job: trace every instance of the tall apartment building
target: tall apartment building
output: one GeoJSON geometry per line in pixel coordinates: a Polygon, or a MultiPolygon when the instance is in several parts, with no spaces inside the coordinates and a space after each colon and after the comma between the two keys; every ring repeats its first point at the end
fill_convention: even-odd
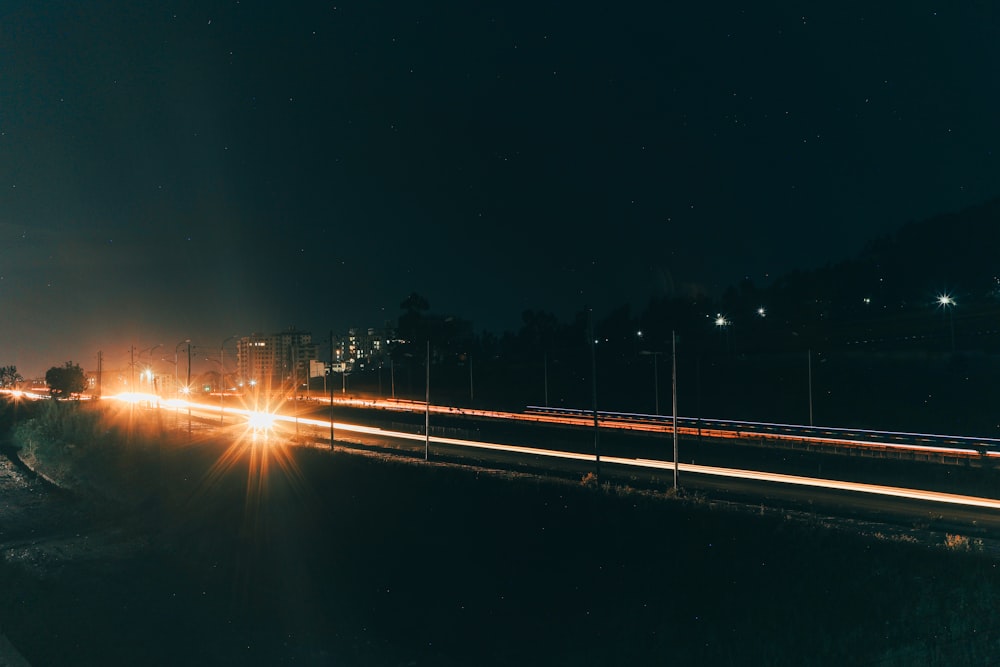
{"type": "Polygon", "coordinates": [[[348,370],[361,369],[377,366],[383,359],[389,350],[389,344],[393,334],[388,328],[381,330],[370,328],[366,330],[351,328],[346,334],[335,337],[333,356],[336,363],[345,363],[348,370]]]}
{"type": "Polygon", "coordinates": [[[256,385],[266,389],[272,388],[291,387],[307,382],[310,365],[310,361],[318,358],[317,345],[313,343],[311,333],[292,329],[266,336],[254,334],[240,338],[237,342],[237,353],[239,381],[243,387],[256,385]]]}

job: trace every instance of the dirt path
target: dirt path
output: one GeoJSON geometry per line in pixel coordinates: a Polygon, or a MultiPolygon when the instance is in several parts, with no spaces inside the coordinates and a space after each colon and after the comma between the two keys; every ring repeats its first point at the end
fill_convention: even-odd
{"type": "Polygon", "coordinates": [[[30,667],[30,664],[16,649],[6,638],[3,634],[0,634],[0,667],[30,667]]]}
{"type": "Polygon", "coordinates": [[[127,536],[87,507],[72,495],[53,486],[24,467],[10,451],[0,452],[0,562],[18,566],[43,579],[68,560],[92,559],[124,555],[144,546],[143,540],[127,536]]]}

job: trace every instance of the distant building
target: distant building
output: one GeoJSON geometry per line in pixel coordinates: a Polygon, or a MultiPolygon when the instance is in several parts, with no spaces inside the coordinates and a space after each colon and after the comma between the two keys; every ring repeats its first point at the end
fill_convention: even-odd
{"type": "Polygon", "coordinates": [[[353,328],[348,330],[346,335],[334,336],[333,362],[345,364],[346,370],[350,372],[356,369],[361,370],[376,367],[387,358],[395,332],[388,328],[382,329],[369,328],[365,330],[353,328]]]}
{"type": "Polygon", "coordinates": [[[291,328],[282,332],[265,336],[256,334],[240,338],[237,342],[237,354],[239,383],[243,386],[259,386],[266,389],[299,386],[307,382],[310,366],[310,362],[318,358],[317,345],[313,343],[311,333],[291,328]]]}

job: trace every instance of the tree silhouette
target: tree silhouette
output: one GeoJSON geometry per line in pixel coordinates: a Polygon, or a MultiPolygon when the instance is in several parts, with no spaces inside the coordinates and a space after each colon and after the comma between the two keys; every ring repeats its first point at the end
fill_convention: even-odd
{"type": "Polygon", "coordinates": [[[56,399],[65,398],[81,393],[86,388],[86,381],[84,371],[80,366],[68,361],[64,365],[50,368],[46,373],[45,378],[50,390],[51,395],[56,399]]]}
{"type": "Polygon", "coordinates": [[[0,367],[0,387],[5,388],[15,387],[19,382],[23,381],[23,377],[18,372],[16,366],[12,365],[0,367]]]}

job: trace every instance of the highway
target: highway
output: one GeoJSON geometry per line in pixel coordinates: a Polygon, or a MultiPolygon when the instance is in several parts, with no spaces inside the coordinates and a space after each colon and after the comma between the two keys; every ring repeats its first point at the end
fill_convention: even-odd
{"type": "MultiPolygon", "coordinates": [[[[803,444],[818,448],[852,448],[973,461],[980,460],[1000,459],[1000,439],[996,438],[843,428],[705,418],[678,417],[676,430],[680,436],[707,439],[803,444]]],[[[463,418],[542,423],[589,427],[594,423],[593,412],[580,409],[527,406],[524,412],[499,411],[436,405],[427,406],[422,402],[393,399],[336,397],[333,406],[423,414],[428,409],[430,414],[463,418]]],[[[598,411],[598,427],[603,430],[672,434],[675,420],[668,415],[598,411]]],[[[177,406],[179,401],[167,401],[154,395],[123,394],[119,397],[141,396],[143,401],[177,406]]],[[[311,406],[330,403],[330,397],[313,397],[305,402],[311,406]]],[[[25,398],[43,398],[39,395],[25,394],[25,398]]],[[[235,408],[223,408],[227,411],[241,412],[235,408]]]]}
{"type": "MultiPolygon", "coordinates": [[[[1000,458],[1000,439],[994,438],[826,427],[706,418],[679,417],[677,421],[678,434],[682,436],[727,440],[747,440],[765,442],[804,444],[819,448],[854,448],[970,460],[1000,458]]],[[[469,418],[557,424],[589,427],[593,425],[593,413],[587,410],[536,406],[528,406],[523,413],[430,405],[431,415],[443,415],[469,418]]],[[[672,416],[598,411],[598,426],[602,429],[668,434],[674,432],[672,416]]],[[[336,406],[423,413],[427,406],[422,402],[388,399],[337,398],[334,402],[336,406]]],[[[329,398],[310,399],[328,405],[329,398]]]]}
{"type": "MultiPolygon", "coordinates": [[[[1000,498],[889,484],[829,478],[738,467],[696,464],[682,460],[676,467],[684,490],[710,492],[712,496],[744,503],[761,503],[869,520],[890,520],[898,524],[932,523],[938,528],[1000,537],[1000,498]]],[[[547,471],[577,479],[596,468],[597,461],[594,453],[438,435],[433,433],[428,439],[422,432],[337,421],[333,422],[338,447],[355,445],[371,448],[401,450],[416,458],[422,458],[426,446],[433,461],[454,461],[504,469],[547,471]]],[[[298,435],[297,442],[329,447],[330,421],[303,410],[298,417],[287,413],[263,412],[228,406],[224,407],[224,419],[229,428],[241,428],[258,436],[272,436],[276,442],[298,435]]],[[[600,459],[601,480],[667,490],[673,485],[674,461],[660,458],[602,455],[600,459]]],[[[198,427],[219,425],[220,404],[182,401],[157,401],[156,396],[138,397],[124,397],[168,410],[191,411],[198,427]]],[[[456,409],[432,405],[434,414],[456,416],[456,409]]],[[[533,414],[528,420],[550,421],[546,415],[533,414]]],[[[555,415],[554,420],[575,419],[571,416],[555,415]]],[[[477,410],[479,416],[499,414],[477,410]]],[[[608,416],[601,425],[615,421],[608,416]]],[[[663,425],[649,424],[660,431],[663,425]]]]}
{"type": "MultiPolygon", "coordinates": [[[[683,489],[704,491],[744,503],[769,502],[837,513],[858,511],[867,518],[888,516],[906,521],[921,521],[930,516],[943,525],[1000,535],[1000,488],[977,495],[944,489],[858,481],[857,476],[840,473],[839,478],[796,474],[775,470],[738,466],[696,464],[683,458],[676,466],[683,489]]],[[[389,428],[335,420],[336,445],[399,450],[421,459],[427,446],[431,460],[450,460],[494,467],[554,473],[579,479],[599,465],[593,451],[570,450],[564,446],[534,446],[466,437],[446,437],[435,432],[434,421],[429,439],[422,432],[422,423],[413,428],[389,428]]],[[[276,442],[299,436],[295,441],[328,447],[331,423],[327,415],[317,416],[328,409],[315,401],[286,402],[282,413],[194,401],[162,399],[154,395],[122,394],[112,399],[173,411],[182,423],[189,410],[194,428],[236,428],[276,442]]],[[[856,447],[893,447],[903,449],[957,450],[972,457],[1000,455],[993,440],[919,434],[900,434],[700,419],[700,428],[684,418],[678,420],[680,436],[731,440],[769,433],[774,438],[808,439],[820,443],[849,443],[856,447]],[[968,440],[973,440],[977,446],[958,447],[968,440]]],[[[613,447],[600,456],[601,480],[667,490],[672,486],[675,464],[669,457],[669,448],[660,448],[668,457],[623,456],[613,447]]],[[[491,420],[553,424],[571,427],[592,427],[593,415],[578,411],[531,408],[522,414],[431,405],[429,411],[439,420],[491,420]]],[[[672,434],[671,418],[599,412],[600,430],[672,434]]],[[[343,399],[335,401],[335,407],[388,412],[421,413],[428,409],[423,403],[382,400],[343,399]]]]}

